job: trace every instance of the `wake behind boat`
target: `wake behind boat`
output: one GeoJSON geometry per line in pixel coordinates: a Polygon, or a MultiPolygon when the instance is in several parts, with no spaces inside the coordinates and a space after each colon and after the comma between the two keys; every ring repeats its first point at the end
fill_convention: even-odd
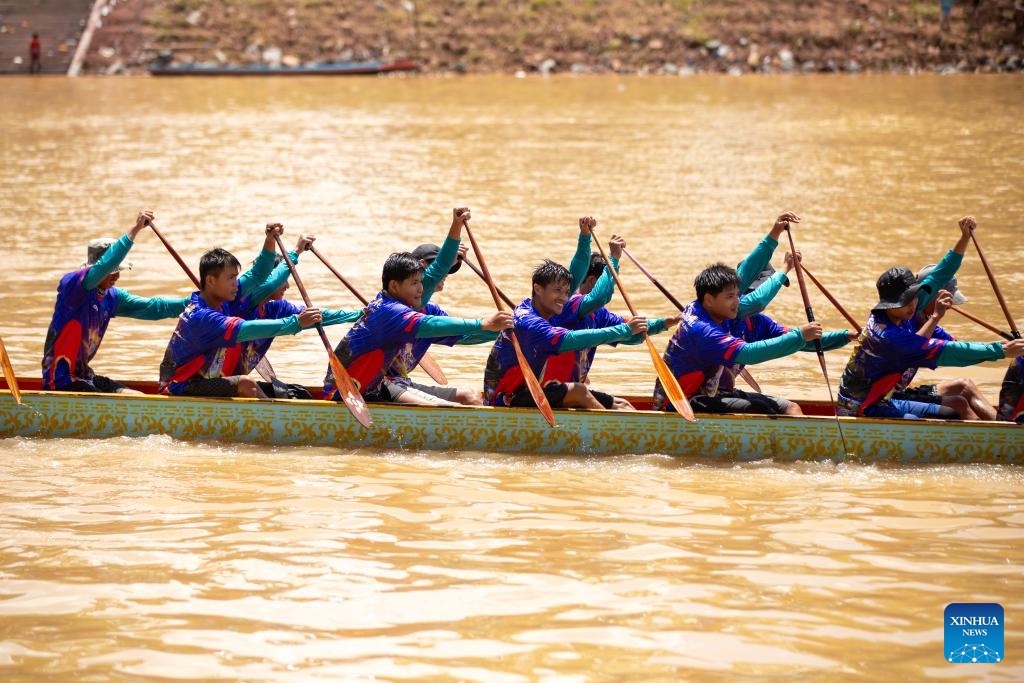
{"type": "Polygon", "coordinates": [[[629,397],[641,411],[555,410],[556,426],[552,429],[536,410],[487,407],[439,407],[396,404],[370,404],[373,426],[364,429],[342,405],[322,400],[259,400],[239,398],[213,399],[156,395],[155,382],[128,384],[145,395],[41,391],[39,379],[20,378],[24,406],[16,404],[4,380],[0,380],[0,437],[101,438],[163,434],[182,440],[214,440],[275,445],[456,451],[583,456],[650,454],[742,461],[773,459],[777,461],[854,459],[859,462],[1024,464],[1024,429],[1014,423],[840,418],[851,455],[844,454],[831,406],[824,402],[801,401],[804,417],[727,414],[701,415],[691,424],[677,415],[650,410],[650,399],[629,397]]]}

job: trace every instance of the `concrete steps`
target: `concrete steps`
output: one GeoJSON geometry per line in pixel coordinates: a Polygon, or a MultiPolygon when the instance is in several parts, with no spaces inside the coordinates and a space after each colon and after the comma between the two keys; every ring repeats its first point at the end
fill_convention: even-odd
{"type": "Polygon", "coordinates": [[[92,0],[0,0],[0,74],[19,73],[27,74],[30,65],[29,44],[33,33],[39,33],[42,49],[41,62],[43,74],[63,74],[67,72],[79,38],[83,30],[92,6],[92,0]],[[21,64],[16,63],[16,58],[20,58],[21,64]]]}

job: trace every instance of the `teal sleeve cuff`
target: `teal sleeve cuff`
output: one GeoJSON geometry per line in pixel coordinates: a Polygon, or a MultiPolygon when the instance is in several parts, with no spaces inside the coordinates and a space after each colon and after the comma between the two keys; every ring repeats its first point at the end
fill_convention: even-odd
{"type": "MultiPolygon", "coordinates": [[[[578,313],[578,318],[582,319],[595,310],[607,305],[610,301],[614,294],[615,282],[610,270],[607,265],[597,280],[592,290],[586,295],[581,303],[578,313]]],[[[618,263],[616,259],[612,259],[612,265],[616,267],[616,272],[618,263]]]]}
{"type": "Polygon", "coordinates": [[[466,335],[463,336],[458,342],[459,345],[474,345],[491,342],[495,341],[499,336],[499,332],[486,331],[482,331],[466,335]]]}
{"type": "Polygon", "coordinates": [[[940,261],[932,272],[922,280],[917,310],[922,310],[937,297],[940,288],[952,279],[962,264],[963,256],[953,250],[949,250],[940,261]]]}
{"type": "Polygon", "coordinates": [[[741,293],[749,287],[770,262],[779,242],[767,234],[740,265],[737,269],[740,276],[741,283],[739,288],[741,293]]]}
{"type": "Polygon", "coordinates": [[[752,365],[783,357],[799,351],[803,348],[804,342],[801,331],[797,328],[790,331],[785,334],[775,338],[748,343],[741,349],[737,355],[735,363],[742,365],[752,365]]]}
{"type": "Polygon", "coordinates": [[[937,365],[945,366],[963,367],[983,362],[1004,359],[1005,353],[1001,342],[984,343],[951,341],[946,343],[939,355],[937,365]]]}
{"type": "Polygon", "coordinates": [[[648,336],[659,334],[665,331],[665,318],[659,318],[649,319],[648,324],[648,336]]]}
{"type": "Polygon", "coordinates": [[[329,309],[322,309],[322,326],[328,326],[346,323],[354,322],[363,316],[363,309],[359,309],[353,311],[329,309]]]}
{"type": "Polygon", "coordinates": [[[240,296],[243,297],[250,296],[255,288],[266,283],[271,274],[274,269],[276,258],[276,252],[263,249],[260,253],[249,270],[239,277],[238,281],[240,296]]]}
{"type": "Polygon", "coordinates": [[[190,297],[176,298],[154,297],[150,298],[138,297],[118,287],[118,303],[116,312],[117,316],[146,320],[158,320],[180,316],[190,297]]]}
{"type": "Polygon", "coordinates": [[[258,339],[295,334],[300,331],[298,316],[293,315],[280,319],[270,319],[245,321],[241,324],[237,338],[238,342],[250,341],[258,339]]]}
{"type": "Polygon", "coordinates": [[[567,332],[562,339],[558,348],[558,352],[575,351],[615,341],[622,341],[633,335],[627,322],[606,328],[587,330],[576,330],[567,332]]]}
{"type": "MultiPolygon", "coordinates": [[[[842,347],[849,343],[849,330],[841,330],[839,331],[833,331],[824,333],[821,340],[822,350],[827,351],[837,349],[842,347]]],[[[813,342],[806,342],[802,350],[812,352],[816,352],[816,348],[813,342]]]]}
{"type": "Polygon", "coordinates": [[[580,233],[578,237],[577,248],[570,263],[569,270],[571,279],[570,292],[575,292],[586,277],[590,265],[592,236],[580,233]]]}
{"type": "Polygon", "coordinates": [[[96,289],[103,280],[117,269],[134,244],[126,232],[106,250],[98,261],[90,267],[83,281],[83,287],[88,291],[96,289]]]}
{"type": "Polygon", "coordinates": [[[786,274],[781,271],[776,271],[752,292],[741,297],[738,316],[741,319],[764,311],[781,289],[789,280],[786,274]]]}
{"type": "Polygon", "coordinates": [[[478,319],[470,319],[447,316],[434,316],[430,315],[423,318],[417,329],[416,338],[420,339],[451,336],[460,336],[482,332],[481,327],[482,321],[478,319]]]}

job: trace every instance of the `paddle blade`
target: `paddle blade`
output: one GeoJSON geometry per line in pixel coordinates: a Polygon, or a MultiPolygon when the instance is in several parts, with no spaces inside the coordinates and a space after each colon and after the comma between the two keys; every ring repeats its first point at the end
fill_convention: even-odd
{"type": "Polygon", "coordinates": [[[669,400],[680,415],[690,422],[697,422],[693,411],[676,378],[668,367],[650,339],[645,336],[646,343],[658,376],[669,400]]]}
{"type": "Polygon", "coordinates": [[[515,334],[510,331],[510,336],[516,353],[519,364],[528,388],[538,408],[551,427],[555,427],[555,418],[551,407],[537,378],[525,357],[515,334]]]}
{"type": "Polygon", "coordinates": [[[419,360],[419,367],[425,371],[434,381],[443,386],[449,383],[442,369],[433,357],[428,352],[419,360]]]}
{"type": "Polygon", "coordinates": [[[751,374],[746,368],[742,368],[739,373],[740,377],[757,393],[763,393],[758,383],[751,374]]]}
{"type": "Polygon", "coordinates": [[[271,382],[276,378],[276,374],[268,360],[264,356],[254,368],[264,381],[271,382]]]}
{"type": "Polygon", "coordinates": [[[18,404],[22,404],[22,399],[21,394],[13,368],[8,354],[1,338],[0,340],[0,365],[12,395],[18,404]]]}
{"type": "Polygon", "coordinates": [[[332,350],[328,349],[330,363],[336,386],[346,406],[359,423],[369,429],[373,422],[366,404],[343,365],[332,350]]]}

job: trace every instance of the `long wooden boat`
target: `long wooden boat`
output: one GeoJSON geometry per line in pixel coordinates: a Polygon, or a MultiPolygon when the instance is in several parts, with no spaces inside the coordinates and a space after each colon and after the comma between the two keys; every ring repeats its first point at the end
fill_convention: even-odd
{"type": "Polygon", "coordinates": [[[693,425],[675,415],[648,410],[629,412],[572,410],[556,411],[557,426],[551,429],[536,410],[481,407],[446,408],[372,403],[373,428],[365,429],[340,405],[327,401],[187,398],[155,395],[152,382],[131,385],[147,394],[89,394],[40,391],[40,380],[21,379],[24,405],[17,405],[3,381],[0,385],[0,436],[99,438],[161,434],[184,440],[217,440],[265,444],[333,446],[338,447],[574,455],[659,454],[732,460],[854,460],[866,462],[1021,464],[1024,460],[1024,427],[1010,423],[950,422],[927,420],[888,420],[840,418],[851,453],[844,453],[830,405],[820,402],[802,402],[806,417],[739,415],[700,415],[693,425]]]}
{"type": "Polygon", "coordinates": [[[291,67],[285,66],[258,65],[238,66],[167,64],[153,63],[148,66],[149,73],[155,76],[258,76],[369,75],[400,71],[410,71],[418,68],[418,64],[413,60],[402,60],[388,63],[374,61],[358,62],[335,62],[291,67]]]}

